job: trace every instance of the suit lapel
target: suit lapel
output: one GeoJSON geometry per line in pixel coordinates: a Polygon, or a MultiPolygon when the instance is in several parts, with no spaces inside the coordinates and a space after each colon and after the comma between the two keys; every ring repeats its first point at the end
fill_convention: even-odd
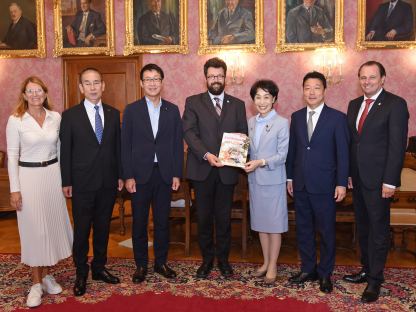
{"type": "Polygon", "coordinates": [[[148,137],[154,140],[153,132],[151,124],[149,112],[147,107],[147,103],[145,98],[143,98],[139,101],[138,106],[139,114],[139,118],[142,119],[142,124],[144,128],[144,130],[148,137]]]}
{"type": "Polygon", "coordinates": [[[272,128],[274,124],[274,119],[275,121],[276,117],[275,115],[274,117],[267,121],[265,126],[260,136],[258,147],[260,150],[260,147],[262,144],[264,140],[272,128]]]}
{"type": "Polygon", "coordinates": [[[104,126],[103,131],[102,142],[105,140],[108,135],[109,127],[110,129],[111,115],[111,110],[106,104],[102,104],[103,108],[104,116],[104,123],[103,121],[104,126]]]}
{"type": "Polygon", "coordinates": [[[371,124],[371,121],[380,109],[382,109],[383,105],[382,101],[384,100],[385,96],[385,91],[383,90],[377,98],[371,107],[371,108],[364,122],[361,133],[365,131],[366,127],[367,124],[367,128],[369,123],[371,124]]]}
{"type": "Polygon", "coordinates": [[[325,103],[324,105],[317,121],[317,123],[312,134],[311,139],[311,143],[313,139],[315,137],[316,137],[324,126],[325,125],[325,121],[327,118],[327,112],[328,108],[325,103]]]}
{"type": "Polygon", "coordinates": [[[88,117],[88,115],[84,104],[84,100],[82,100],[80,104],[80,125],[83,125],[85,129],[86,129],[90,136],[92,136],[94,140],[97,144],[98,146],[98,141],[93,127],[88,117]]]}
{"type": "MultiPolygon", "coordinates": [[[[221,119],[220,118],[216,112],[216,111],[209,95],[207,91],[203,96],[203,102],[206,106],[209,111],[214,115],[217,120],[221,119]]],[[[225,95],[224,97],[224,101],[225,103],[225,95]]],[[[223,109],[224,107],[224,103],[223,104],[223,109]]]]}
{"type": "Polygon", "coordinates": [[[300,123],[301,127],[301,134],[307,146],[309,143],[307,129],[307,111],[306,107],[305,107],[300,115],[301,119],[300,123]]]}
{"type": "MultiPolygon", "coordinates": [[[[221,123],[223,119],[224,119],[230,109],[230,105],[231,99],[228,95],[224,93],[224,101],[223,99],[221,114],[219,118],[221,123]]],[[[214,111],[216,115],[217,116],[218,116],[215,110],[215,108],[214,107],[214,111]]]]}
{"type": "Polygon", "coordinates": [[[257,148],[254,143],[254,139],[256,134],[256,119],[254,118],[249,121],[249,129],[251,134],[250,137],[250,144],[251,148],[255,151],[257,151],[257,148]]]}
{"type": "Polygon", "coordinates": [[[168,115],[168,109],[166,104],[162,98],[162,103],[160,109],[159,120],[158,125],[158,129],[157,133],[156,138],[158,138],[160,133],[162,133],[166,125],[168,118],[167,113],[168,115]]]}
{"type": "Polygon", "coordinates": [[[358,136],[358,133],[356,125],[359,110],[364,99],[364,97],[363,96],[352,102],[351,113],[351,114],[352,115],[348,116],[348,120],[351,130],[352,128],[353,134],[353,135],[358,136]]]}

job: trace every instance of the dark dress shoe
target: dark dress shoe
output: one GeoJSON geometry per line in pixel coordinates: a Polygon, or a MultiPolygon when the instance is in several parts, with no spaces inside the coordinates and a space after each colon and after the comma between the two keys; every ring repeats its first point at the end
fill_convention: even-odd
{"type": "Polygon", "coordinates": [[[145,280],[147,273],[147,268],[146,268],[139,266],[136,270],[134,274],[133,275],[132,279],[133,283],[137,284],[143,282],[145,280]]]}
{"type": "Polygon", "coordinates": [[[102,271],[92,273],[92,279],[95,280],[100,280],[106,283],[112,284],[116,284],[120,283],[120,282],[119,278],[111,274],[107,269],[103,269],[102,271]]]}
{"type": "Polygon", "coordinates": [[[367,282],[367,273],[363,270],[361,270],[361,271],[355,274],[347,275],[346,274],[343,278],[344,281],[357,284],[367,282]]]}
{"type": "Polygon", "coordinates": [[[211,262],[203,262],[199,268],[197,269],[196,276],[198,278],[207,278],[213,267],[213,263],[211,262]]]}
{"type": "Polygon", "coordinates": [[[317,273],[315,272],[308,273],[304,272],[299,272],[299,273],[289,278],[289,282],[292,284],[302,284],[306,282],[307,281],[316,281],[318,278],[317,273]]]}
{"type": "Polygon", "coordinates": [[[326,277],[328,278],[321,278],[319,279],[319,283],[320,287],[319,288],[321,292],[328,294],[332,292],[333,290],[333,285],[331,280],[330,277],[326,277]]]}
{"type": "Polygon", "coordinates": [[[233,274],[233,270],[231,266],[228,261],[223,262],[219,260],[217,265],[219,270],[222,275],[223,276],[227,278],[231,277],[233,274]]]}
{"type": "Polygon", "coordinates": [[[77,276],[75,282],[73,289],[73,291],[75,296],[80,296],[84,295],[86,291],[87,277],[85,276],[77,276]]]}
{"type": "Polygon", "coordinates": [[[373,302],[378,300],[380,293],[380,285],[376,284],[368,284],[363,293],[361,298],[361,302],[366,303],[368,303],[373,302]]]}
{"type": "Polygon", "coordinates": [[[166,278],[171,279],[176,277],[176,272],[169,267],[168,266],[167,264],[162,264],[164,265],[155,265],[154,268],[154,272],[159,274],[165,277],[166,278]]]}

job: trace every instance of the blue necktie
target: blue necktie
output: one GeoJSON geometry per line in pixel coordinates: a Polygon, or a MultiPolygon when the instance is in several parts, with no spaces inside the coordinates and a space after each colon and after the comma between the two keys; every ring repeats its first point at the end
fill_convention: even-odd
{"type": "Polygon", "coordinates": [[[96,111],[95,114],[95,133],[98,141],[100,144],[102,139],[103,129],[102,120],[100,115],[99,112],[99,107],[100,106],[96,105],[94,107],[96,111]]]}

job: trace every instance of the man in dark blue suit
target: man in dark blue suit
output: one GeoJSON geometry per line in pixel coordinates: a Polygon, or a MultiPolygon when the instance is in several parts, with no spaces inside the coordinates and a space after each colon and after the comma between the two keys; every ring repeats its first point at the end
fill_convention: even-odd
{"type": "Polygon", "coordinates": [[[93,46],[94,41],[96,37],[106,34],[106,27],[103,21],[99,12],[95,11],[90,8],[91,4],[91,0],[81,0],[80,2],[81,10],[77,12],[75,18],[71,24],[66,27],[69,41],[69,37],[74,37],[76,41],[76,46],[81,47],[89,46],[93,46]]]}
{"type": "Polygon", "coordinates": [[[392,40],[399,41],[405,41],[414,40],[413,23],[413,17],[412,6],[408,3],[401,0],[390,0],[390,1],[380,4],[368,28],[366,36],[366,40],[371,41],[388,41],[392,40]]]}
{"type": "Polygon", "coordinates": [[[301,271],[288,280],[293,284],[302,284],[307,281],[313,281],[319,278],[320,290],[325,293],[330,293],[333,289],[331,278],[335,262],[335,230],[336,202],[342,201],[346,194],[346,188],[348,179],[349,147],[349,135],[346,115],[327,106],[324,101],[326,78],[320,72],[312,72],[305,75],[303,82],[303,94],[307,107],[293,113],[291,118],[289,149],[286,164],[288,182],[287,187],[289,194],[293,196],[296,214],[296,224],[297,238],[301,260],[301,271]],[[315,239],[315,229],[320,235],[320,261],[317,265],[315,239]]]}
{"type": "Polygon", "coordinates": [[[154,238],[154,250],[155,258],[154,271],[167,278],[173,278],[177,275],[167,264],[169,237],[169,222],[171,192],[178,190],[182,174],[183,160],[183,132],[180,114],[177,106],[161,98],[161,93],[164,75],[162,69],[155,64],[147,64],[142,69],[140,73],[141,84],[145,97],[127,106],[124,112],[122,127],[122,163],[126,189],[132,196],[133,231],[132,236],[135,262],[137,267],[132,279],[134,283],[140,283],[144,281],[147,274],[148,254],[148,243],[147,230],[149,209],[152,204],[155,237],[154,238]]]}

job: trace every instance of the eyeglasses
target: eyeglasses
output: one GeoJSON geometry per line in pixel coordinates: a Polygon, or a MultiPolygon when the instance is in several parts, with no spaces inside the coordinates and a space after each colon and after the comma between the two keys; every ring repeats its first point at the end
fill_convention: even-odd
{"type": "Polygon", "coordinates": [[[220,81],[224,80],[225,76],[223,75],[211,75],[206,77],[208,78],[207,79],[212,81],[216,80],[220,80],[220,81]]]}
{"type": "Polygon", "coordinates": [[[144,78],[142,79],[143,83],[148,84],[153,83],[158,84],[162,82],[162,78],[144,78]]]}
{"type": "Polygon", "coordinates": [[[25,93],[28,95],[32,95],[36,94],[40,95],[44,93],[44,90],[42,89],[29,89],[25,90],[25,93]]]}

